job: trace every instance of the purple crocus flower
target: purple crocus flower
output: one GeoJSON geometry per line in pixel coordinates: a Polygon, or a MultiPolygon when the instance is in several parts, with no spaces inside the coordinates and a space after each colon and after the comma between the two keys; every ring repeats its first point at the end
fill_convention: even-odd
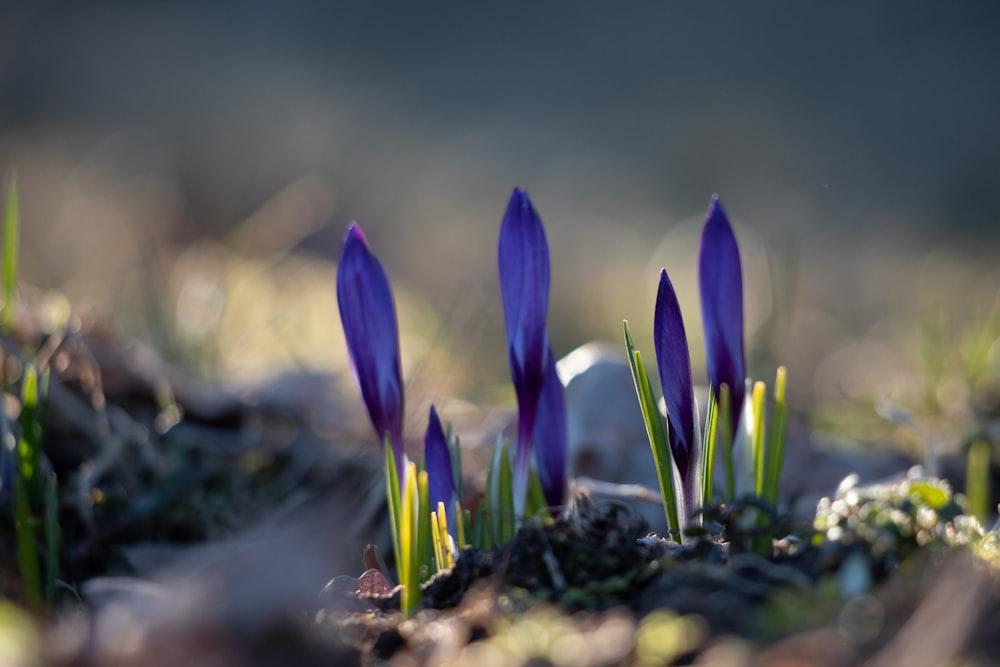
{"type": "Polygon", "coordinates": [[[555,357],[549,348],[548,353],[549,363],[540,398],[534,432],[534,457],[540,483],[548,505],[552,508],[560,507],[565,501],[568,457],[567,450],[567,429],[565,399],[563,384],[557,374],[555,357]]]}
{"type": "Polygon", "coordinates": [[[515,188],[505,213],[500,232],[498,255],[499,277],[505,318],[509,358],[513,382],[517,396],[519,420],[513,484],[515,511],[519,514],[523,513],[538,405],[548,366],[548,345],[546,325],[550,280],[549,252],[546,237],[540,218],[523,190],[515,188]]]}
{"type": "Polygon", "coordinates": [[[404,466],[403,430],[404,397],[401,377],[398,326],[391,287],[385,272],[378,260],[370,250],[359,226],[352,222],[345,238],[337,271],[337,292],[339,309],[352,367],[373,425],[381,442],[388,436],[391,443],[402,483],[404,466]]]}
{"type": "Polygon", "coordinates": [[[713,196],[707,215],[702,237],[699,261],[700,294],[709,381],[716,397],[720,396],[721,385],[728,385],[731,397],[731,432],[735,437],[745,397],[745,374],[743,292],[741,262],[735,235],[717,196],[713,196]]]}
{"type": "Polygon", "coordinates": [[[447,512],[452,512],[457,493],[455,483],[450,452],[445,433],[434,405],[430,406],[428,425],[425,436],[424,467],[428,475],[428,482],[429,498],[432,510],[436,511],[439,502],[444,503],[447,512]]]}
{"type": "Polygon", "coordinates": [[[697,450],[696,418],[690,360],[685,330],[677,297],[666,271],[661,271],[654,317],[654,343],[661,386],[668,415],[670,436],[669,440],[672,456],[680,477],[684,506],[685,516],[690,516],[694,509],[695,477],[697,450]]]}

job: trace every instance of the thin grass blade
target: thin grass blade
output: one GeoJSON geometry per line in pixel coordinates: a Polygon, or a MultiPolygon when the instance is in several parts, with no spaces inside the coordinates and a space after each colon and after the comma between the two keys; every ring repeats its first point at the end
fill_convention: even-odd
{"type": "Polygon", "coordinates": [[[627,320],[623,323],[627,351],[635,387],[656,467],[664,509],[669,528],[677,541],[681,541],[681,524],[678,519],[677,502],[669,449],[662,419],[640,354],[636,348],[627,320]]]}
{"type": "Polygon", "coordinates": [[[402,561],[399,567],[402,587],[400,605],[403,613],[408,616],[421,602],[420,576],[422,544],[420,543],[421,529],[420,495],[416,465],[410,461],[406,466],[405,487],[403,492],[402,515],[400,537],[402,561]]]}
{"type": "Polygon", "coordinates": [[[432,506],[430,502],[429,489],[429,477],[426,471],[422,470],[417,473],[418,497],[418,505],[417,509],[418,529],[419,566],[417,582],[421,583],[429,578],[433,570],[433,549],[431,539],[432,527],[430,511],[432,506]]]}
{"type": "Polygon", "coordinates": [[[400,537],[402,514],[402,506],[397,462],[388,435],[384,442],[387,501],[389,508],[391,535],[392,534],[394,556],[397,568],[397,577],[401,584],[403,573],[403,555],[401,550],[400,537]]]}
{"type": "Polygon", "coordinates": [[[968,452],[966,481],[966,495],[969,503],[970,513],[977,518],[985,526],[990,510],[990,500],[991,496],[990,483],[990,446],[987,440],[979,440],[971,444],[968,452]]]}
{"type": "Polygon", "coordinates": [[[708,405],[703,440],[704,445],[702,463],[702,497],[705,504],[712,502],[713,492],[713,482],[716,454],[716,445],[718,438],[718,405],[711,386],[709,392],[708,405]]]}
{"type": "Polygon", "coordinates": [[[772,505],[776,507],[778,498],[779,485],[784,455],[788,414],[786,397],[787,371],[785,367],[778,367],[776,374],[774,396],[774,403],[768,435],[767,454],[767,474],[765,482],[765,496],[772,505]]]}
{"type": "Polygon", "coordinates": [[[454,509],[458,518],[457,522],[457,549],[461,550],[468,544],[466,540],[466,535],[470,534],[471,514],[471,510],[463,510],[460,501],[456,500],[454,509]]]}
{"type": "Polygon", "coordinates": [[[44,490],[44,482],[41,471],[42,449],[40,425],[37,418],[38,400],[38,383],[37,372],[31,363],[25,365],[21,396],[22,408],[20,417],[21,433],[19,444],[19,473],[25,482],[31,507],[38,508],[42,505],[44,490]]]}
{"type": "Polygon", "coordinates": [[[752,439],[753,465],[754,463],[755,494],[759,497],[764,497],[765,461],[765,435],[766,431],[765,412],[766,385],[758,380],[753,387],[752,400],[754,423],[752,439]]]}
{"type": "Polygon", "coordinates": [[[494,509],[497,528],[497,544],[503,544],[512,539],[515,531],[515,497],[513,489],[513,472],[510,459],[508,442],[504,441],[497,462],[497,501],[494,509]]]}
{"type": "Polygon", "coordinates": [[[546,498],[538,473],[535,469],[531,469],[529,476],[528,493],[525,511],[525,517],[538,517],[551,505],[546,498]]]}
{"type": "Polygon", "coordinates": [[[438,511],[431,511],[430,515],[431,519],[431,533],[435,562],[435,572],[439,572],[445,568],[444,563],[445,563],[441,536],[439,528],[438,511]]]}
{"type": "Polygon", "coordinates": [[[19,223],[19,200],[16,176],[7,188],[5,206],[4,227],[3,272],[2,280],[3,284],[3,303],[0,321],[5,332],[10,332],[14,323],[17,273],[19,223]]]}

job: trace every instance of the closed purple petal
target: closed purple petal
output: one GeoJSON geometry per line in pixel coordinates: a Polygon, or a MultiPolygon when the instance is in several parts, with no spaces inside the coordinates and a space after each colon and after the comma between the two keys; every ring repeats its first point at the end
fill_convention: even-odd
{"type": "Polygon", "coordinates": [[[559,507],[565,503],[568,458],[567,451],[567,428],[565,398],[563,385],[557,374],[555,358],[550,348],[548,352],[549,361],[548,368],[539,403],[534,433],[534,453],[536,467],[541,485],[548,505],[554,508],[559,507]]]}
{"type": "Polygon", "coordinates": [[[428,486],[431,508],[436,511],[439,502],[443,502],[449,513],[456,499],[456,490],[450,452],[444,430],[436,410],[432,404],[430,408],[428,425],[425,436],[424,465],[428,475],[428,486]]]}
{"type": "Polygon", "coordinates": [[[389,281],[380,263],[368,247],[365,237],[356,223],[352,223],[345,238],[337,271],[337,293],[339,310],[352,366],[373,425],[380,441],[389,435],[397,462],[402,470],[403,460],[403,386],[401,378],[398,327],[393,297],[389,281]]]}
{"type": "Polygon", "coordinates": [[[519,398],[523,393],[529,402],[536,402],[545,376],[547,344],[546,323],[550,282],[549,252],[545,233],[540,219],[525,192],[516,188],[511,197],[501,225],[498,254],[499,275],[512,375],[519,398]]]}
{"type": "Polygon", "coordinates": [[[708,375],[713,390],[718,397],[722,383],[729,386],[732,398],[732,433],[736,433],[745,393],[745,374],[743,292],[741,262],[735,235],[718,198],[714,196],[708,210],[701,243],[699,262],[700,291],[708,375]]]}
{"type": "Polygon", "coordinates": [[[654,317],[654,342],[659,376],[673,436],[670,440],[671,450],[686,493],[691,479],[691,464],[693,460],[695,437],[693,392],[690,361],[685,330],[677,297],[666,271],[661,271],[654,317]]]}
{"type": "Polygon", "coordinates": [[[540,219],[525,192],[515,187],[501,225],[498,253],[499,276],[508,343],[508,354],[512,377],[518,401],[518,439],[515,457],[513,487],[515,511],[523,512],[532,450],[532,441],[539,400],[547,369],[548,344],[546,325],[550,280],[549,252],[545,233],[540,219]]]}

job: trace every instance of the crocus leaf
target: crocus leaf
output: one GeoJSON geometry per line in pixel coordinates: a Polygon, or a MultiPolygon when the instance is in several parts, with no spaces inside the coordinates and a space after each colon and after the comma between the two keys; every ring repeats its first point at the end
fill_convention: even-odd
{"type": "Polygon", "coordinates": [[[696,454],[693,389],[686,335],[677,297],[666,271],[662,269],[654,314],[654,344],[662,391],[674,437],[670,441],[672,455],[680,476],[686,497],[690,498],[691,467],[696,454]]]}
{"type": "Polygon", "coordinates": [[[783,463],[788,411],[786,398],[787,372],[786,367],[778,367],[776,374],[775,387],[773,397],[774,401],[766,448],[767,462],[767,474],[765,482],[765,494],[772,507],[777,505],[780,476],[783,463]]]}
{"type": "Polygon", "coordinates": [[[623,322],[627,354],[638,398],[653,456],[665,512],[666,519],[676,541],[680,542],[682,538],[681,524],[678,517],[675,487],[670,456],[668,449],[667,437],[651,384],[639,351],[635,349],[635,344],[627,321],[623,322]]]}
{"type": "Polygon", "coordinates": [[[548,363],[548,344],[546,326],[550,281],[550,271],[548,245],[541,221],[525,192],[515,187],[504,216],[500,233],[498,252],[499,279],[505,318],[510,368],[518,402],[518,438],[514,462],[513,495],[516,513],[523,514],[533,445],[534,426],[548,363]]]}
{"type": "Polygon", "coordinates": [[[702,237],[699,260],[699,280],[708,375],[711,386],[716,396],[721,396],[720,386],[724,384],[730,388],[731,396],[730,432],[736,434],[744,401],[745,389],[744,316],[741,260],[734,232],[717,196],[713,196],[707,215],[702,237]]]}
{"type": "Polygon", "coordinates": [[[451,507],[456,499],[456,491],[450,453],[444,429],[433,404],[430,408],[428,425],[425,436],[424,466],[429,478],[429,499],[431,508],[437,508],[440,502],[447,508],[451,507]]]}
{"type": "Polygon", "coordinates": [[[365,237],[357,223],[352,223],[345,238],[337,271],[337,289],[338,303],[351,363],[366,406],[380,442],[388,435],[393,448],[401,482],[405,479],[403,472],[404,461],[402,436],[404,401],[400,362],[398,327],[391,286],[383,268],[368,246],[365,237]]]}
{"type": "Polygon", "coordinates": [[[555,356],[548,350],[548,368],[539,403],[534,434],[534,448],[535,462],[539,480],[548,506],[555,512],[565,501],[568,457],[567,452],[567,429],[564,387],[557,373],[555,356]]]}
{"type": "Polygon", "coordinates": [[[385,450],[385,466],[387,501],[389,512],[391,534],[393,542],[393,550],[400,582],[403,583],[404,576],[403,571],[403,554],[401,550],[400,537],[402,526],[403,511],[402,506],[402,481],[399,475],[400,467],[397,463],[393,449],[386,439],[385,450]]]}

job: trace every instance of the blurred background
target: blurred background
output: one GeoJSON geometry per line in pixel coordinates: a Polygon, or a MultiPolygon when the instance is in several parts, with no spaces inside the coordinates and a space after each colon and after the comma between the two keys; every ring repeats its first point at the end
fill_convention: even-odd
{"type": "Polygon", "coordinates": [[[511,399],[494,254],[501,215],[513,186],[527,187],[547,227],[552,256],[551,338],[560,356],[591,339],[621,340],[621,319],[630,319],[639,347],[649,351],[657,272],[666,266],[682,300],[697,374],[703,366],[695,272],[701,221],[712,193],[719,193],[734,223],[744,254],[751,371],[767,380],[778,363],[788,364],[794,404],[811,410],[817,427],[846,428],[844,419],[823,417],[830,406],[855,406],[865,429],[898,428],[871,409],[880,400],[947,420],[956,439],[996,406],[1000,371],[1000,160],[1000,5],[987,2],[800,3],[498,3],[324,2],[68,1],[4,2],[0,24],[0,174],[17,173],[22,209],[21,272],[52,312],[88,308],[195,374],[232,382],[255,382],[288,368],[344,370],[346,361],[333,285],[339,244],[350,221],[358,220],[394,282],[399,305],[407,377],[432,401],[461,396],[483,404],[511,399]]]}

